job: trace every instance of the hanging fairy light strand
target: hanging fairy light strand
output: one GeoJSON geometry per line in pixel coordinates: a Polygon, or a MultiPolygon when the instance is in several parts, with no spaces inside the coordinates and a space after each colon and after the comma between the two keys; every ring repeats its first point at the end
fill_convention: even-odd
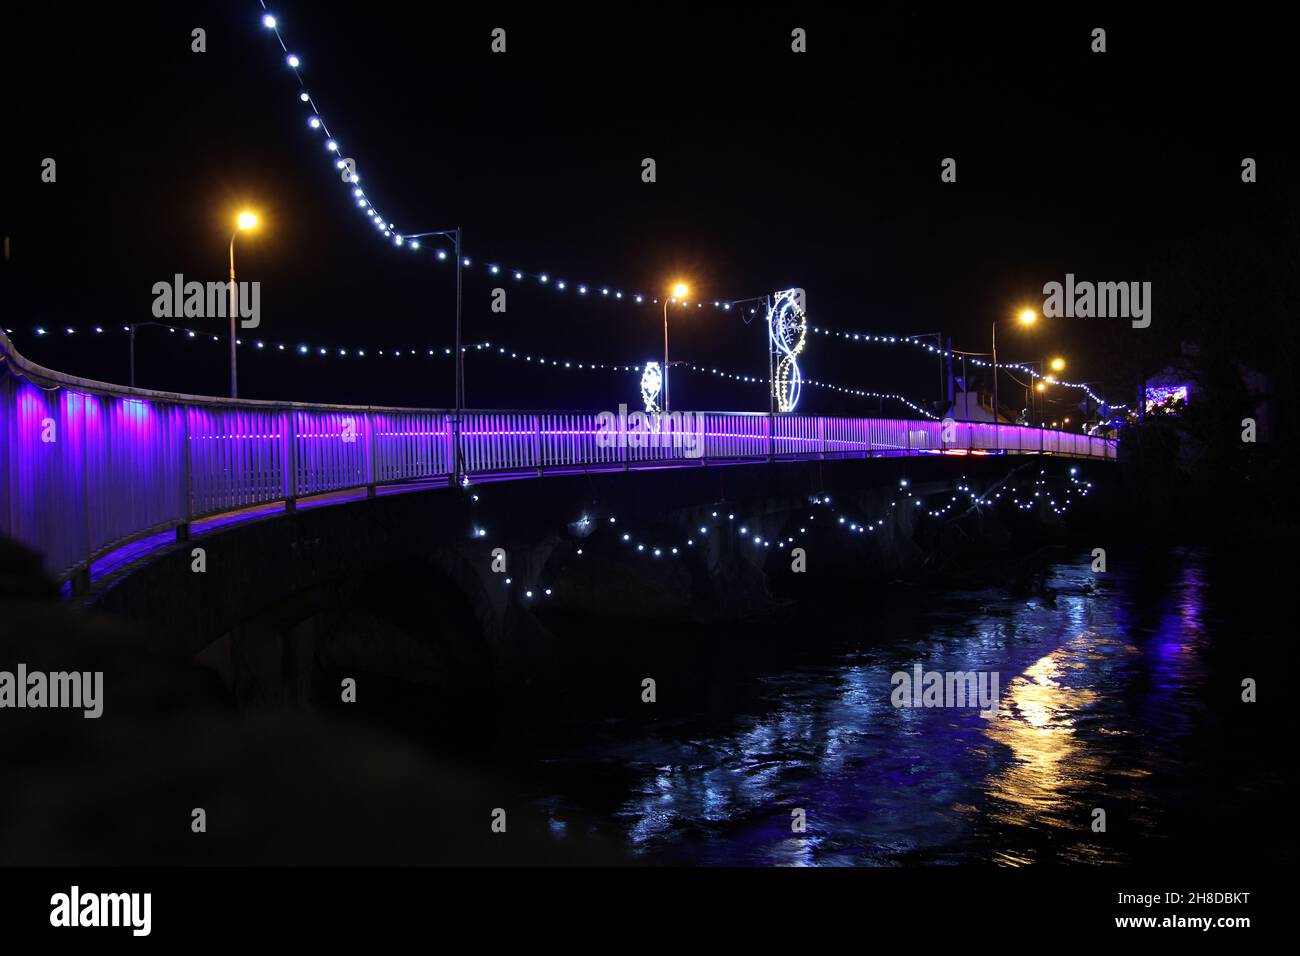
{"type": "MultiPolygon", "coordinates": [[[[423,247],[420,240],[443,234],[403,231],[376,207],[373,197],[362,185],[353,160],[345,156],[339,137],[332,132],[312,93],[305,84],[303,59],[285,43],[279,19],[270,10],[265,0],[260,0],[262,26],[274,35],[298,84],[298,98],[308,111],[306,122],[310,129],[321,131],[325,147],[357,207],[375,227],[376,231],[396,248],[419,254],[423,247]]],[[[516,282],[530,281],[560,293],[572,291],[575,297],[657,306],[662,299],[642,292],[629,292],[612,285],[572,281],[545,271],[540,272],[502,265],[496,261],[462,255],[462,268],[471,268],[477,263],[488,275],[505,277],[516,282]]],[[[905,342],[942,355],[960,354],[923,342],[918,338],[840,332],[809,325],[812,332],[858,341],[888,343],[905,342]]],[[[1027,366],[998,363],[1002,369],[1016,369],[1053,384],[1084,390],[1094,402],[1118,411],[1127,407],[1108,404],[1085,384],[1061,381],[1041,374],[1027,366]]],[[[671,299],[673,303],[688,308],[693,305],[700,310],[707,306],[726,311],[765,299],[761,295],[740,298],[694,301],[671,299]]],[[[933,416],[899,396],[829,386],[847,394],[900,400],[929,417],[933,416]]],[[[445,248],[435,248],[432,254],[435,261],[448,262],[455,257],[445,248]]],[[[975,365],[986,367],[993,363],[973,359],[975,365]]],[[[748,311],[752,318],[757,310],[751,307],[748,311]]]]}
{"type": "MultiPolygon", "coordinates": [[[[447,238],[444,233],[403,230],[377,208],[373,196],[361,184],[354,160],[346,156],[339,137],[331,132],[314,95],[305,84],[303,59],[286,44],[279,19],[269,9],[266,0],[258,0],[263,12],[261,25],[274,35],[298,84],[298,98],[307,110],[306,125],[324,137],[324,146],[358,210],[374,225],[376,232],[398,249],[419,254],[423,247],[420,241],[432,237],[447,238]]],[[[662,299],[642,292],[629,292],[615,285],[574,281],[544,271],[540,272],[503,265],[498,261],[462,254],[462,268],[471,268],[476,264],[489,275],[511,279],[517,282],[529,281],[559,293],[572,292],[576,298],[630,303],[638,305],[658,305],[662,299]]],[[[725,300],[671,300],[683,307],[712,308],[724,311],[757,298],[752,296],[725,300]]],[[[431,257],[438,262],[450,262],[455,256],[445,248],[435,248],[431,257]]]]}
{"type": "MultiPolygon", "coordinates": [[[[882,516],[866,519],[835,507],[830,494],[808,496],[809,513],[803,518],[791,518],[789,527],[797,526],[797,534],[790,531],[780,537],[774,537],[737,516],[736,507],[720,501],[706,507],[707,513],[685,535],[665,541],[666,536],[631,530],[615,514],[599,518],[585,513],[569,527],[581,535],[572,552],[576,560],[588,556],[592,540],[599,541],[601,528],[611,534],[617,547],[649,561],[684,560],[694,551],[721,537],[766,561],[772,548],[799,547],[815,533],[828,531],[849,540],[865,540],[870,536],[887,535],[908,510],[919,519],[957,520],[974,510],[1009,504],[1018,512],[1047,508],[1062,518],[1078,498],[1086,498],[1094,485],[1079,478],[1077,467],[1070,467],[1064,486],[1053,492],[1044,469],[1030,486],[1018,485],[1004,487],[1000,483],[982,493],[974,490],[963,475],[949,491],[937,490],[920,496],[911,489],[908,479],[901,479],[895,496],[882,516]],[[949,497],[942,506],[928,506],[934,498],[949,497]],[[819,522],[816,510],[827,512],[819,522]]],[[[525,603],[553,597],[558,582],[517,583],[512,575],[504,575],[501,585],[516,592],[525,603]]],[[[488,538],[488,532],[476,517],[469,532],[472,538],[488,538]]]]}
{"type": "MultiPolygon", "coordinates": [[[[952,358],[962,358],[979,367],[993,367],[993,362],[971,357],[972,353],[939,347],[925,340],[925,336],[900,336],[840,331],[817,326],[809,326],[810,330],[817,334],[865,344],[893,345],[902,344],[920,348],[931,354],[952,358]]],[[[1092,391],[1088,384],[1063,381],[1055,377],[1041,374],[1031,366],[1020,363],[998,362],[998,369],[1020,371],[1052,385],[1083,390],[1093,402],[1116,411],[1126,409],[1127,405],[1112,405],[1092,391]]]]}
{"type": "MultiPolygon", "coordinates": [[[[894,393],[884,393],[838,385],[813,379],[802,379],[802,385],[812,386],[857,398],[898,401],[925,417],[934,420],[940,418],[904,396],[894,393]]],[[[688,362],[674,363],[689,370],[712,375],[731,380],[754,384],[768,385],[769,379],[763,376],[750,376],[731,373],[720,369],[698,365],[688,362]]]]}
{"type": "MultiPolygon", "coordinates": [[[[425,347],[402,346],[381,348],[329,345],[318,343],[290,343],[237,338],[237,346],[267,353],[331,359],[398,359],[406,357],[450,357],[454,350],[451,346],[425,347]]],[[[514,349],[489,341],[462,345],[464,354],[482,353],[552,369],[632,373],[643,376],[642,389],[648,384],[645,378],[648,365],[658,368],[657,362],[646,364],[594,362],[555,358],[514,349]]],[[[901,395],[857,389],[816,380],[804,380],[803,384],[858,398],[896,401],[933,420],[938,417],[901,395]]],[[[38,339],[60,333],[66,338],[82,334],[98,336],[111,334],[118,327],[122,333],[130,333],[131,325],[116,327],[97,325],[82,327],[69,325],[56,328],[36,326],[31,330],[38,339]]],[[[738,383],[768,385],[767,377],[746,375],[681,361],[680,367],[738,383]]],[[[189,341],[219,343],[226,341],[213,333],[182,326],[152,322],[148,325],[165,328],[169,336],[189,341]]]]}

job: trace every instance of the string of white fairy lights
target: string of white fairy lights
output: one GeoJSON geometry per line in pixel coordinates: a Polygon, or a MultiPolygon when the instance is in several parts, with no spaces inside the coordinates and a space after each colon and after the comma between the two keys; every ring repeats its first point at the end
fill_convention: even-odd
{"type": "MultiPolygon", "coordinates": [[[[420,240],[436,233],[404,232],[375,206],[373,198],[360,184],[360,177],[345,158],[338,138],[332,133],[314,97],[304,82],[302,57],[291,51],[284,39],[279,20],[270,11],[265,0],[260,0],[263,27],[273,33],[298,84],[298,97],[308,110],[307,125],[323,133],[325,150],[333,157],[336,169],[345,171],[342,179],[350,190],[356,205],[368,218],[383,237],[391,240],[394,247],[418,253],[422,248],[420,240]]],[[[658,305],[661,299],[641,292],[625,293],[621,288],[556,278],[549,272],[538,272],[504,266],[493,260],[479,263],[491,276],[510,276],[516,281],[531,280],[562,293],[572,287],[578,297],[658,305]]],[[[959,354],[930,344],[916,337],[841,332],[811,325],[812,332],[856,341],[895,344],[902,341],[945,356],[959,354]]],[[[1083,383],[1066,382],[1039,373],[1031,367],[1021,364],[997,363],[1001,369],[1012,369],[1063,387],[1081,389],[1096,403],[1117,411],[1125,409],[1123,405],[1110,405],[1083,383]]],[[[929,418],[937,417],[903,397],[888,393],[879,393],[811,381],[807,383],[858,397],[898,400],[929,418]]],[[[751,303],[763,297],[712,301],[712,308],[730,311],[734,306],[751,303]]],[[[433,251],[434,260],[445,262],[452,256],[444,247],[433,251]]],[[[469,268],[476,262],[474,257],[462,255],[462,267],[469,268]]],[[[689,307],[690,301],[674,299],[669,300],[683,307],[689,307]]],[[[987,367],[994,363],[971,359],[976,366],[987,367]]],[[[708,305],[707,300],[693,303],[701,309],[708,305]]],[[[748,382],[748,377],[727,375],[748,382]]],[[[750,315],[756,314],[756,308],[750,307],[750,315]]]]}
{"type": "MultiPolygon", "coordinates": [[[[831,495],[809,496],[809,514],[799,522],[798,534],[788,533],[778,538],[769,537],[751,526],[723,501],[708,507],[709,514],[685,537],[665,541],[664,536],[629,530],[616,514],[598,518],[585,513],[569,527],[580,538],[573,554],[580,559],[588,554],[587,540],[604,528],[613,533],[617,543],[633,554],[655,561],[667,558],[685,559],[688,554],[721,534],[734,536],[737,543],[759,552],[788,547],[799,547],[814,530],[828,528],[852,538],[873,535],[886,527],[888,515],[901,507],[922,508],[914,514],[933,519],[945,518],[952,512],[1009,503],[1019,512],[1047,506],[1058,516],[1064,516],[1077,498],[1086,497],[1094,485],[1078,477],[1078,467],[1071,467],[1062,488],[1052,491],[1044,468],[1029,486],[1001,487],[981,494],[972,489],[964,475],[954,485],[948,501],[940,507],[925,507],[939,492],[931,492],[923,497],[912,491],[908,479],[900,479],[897,495],[889,504],[884,516],[868,520],[834,506],[831,495]],[[819,524],[817,508],[829,512],[819,524]]],[[[553,597],[554,581],[548,587],[537,584],[521,586],[524,600],[553,597]]],[[[484,539],[489,533],[476,521],[469,536],[484,539]]],[[[505,587],[515,587],[514,577],[506,574],[501,581],[505,587]]]]}
{"type": "MultiPolygon", "coordinates": [[[[993,368],[993,362],[973,357],[966,353],[937,346],[925,340],[926,336],[900,336],[841,331],[810,325],[810,330],[817,334],[865,344],[893,345],[904,344],[918,347],[934,355],[966,360],[979,367],[993,368]]],[[[1069,382],[1038,372],[1033,366],[1020,363],[998,362],[998,369],[1020,371],[1035,379],[1041,379],[1047,384],[1083,390],[1094,403],[1116,411],[1124,410],[1128,406],[1110,404],[1092,390],[1088,384],[1069,382]]]]}
{"type": "MultiPolygon", "coordinates": [[[[316,343],[286,343],[257,338],[236,338],[237,346],[268,353],[339,359],[363,359],[417,357],[451,357],[454,347],[346,347],[316,343]]],[[[595,371],[610,371],[643,375],[647,365],[659,366],[652,362],[643,364],[595,362],[553,358],[507,347],[490,341],[462,345],[464,354],[483,353],[552,369],[595,371]]],[[[898,401],[921,415],[937,420],[936,416],[902,395],[851,388],[817,380],[806,380],[802,383],[858,398],[898,401]]],[[[730,381],[767,386],[767,377],[746,375],[687,362],[675,363],[675,365],[730,381]]],[[[39,339],[61,331],[65,338],[83,334],[95,336],[112,334],[117,327],[65,325],[56,331],[41,325],[33,328],[33,334],[39,339]]],[[[148,324],[165,328],[169,335],[187,340],[220,343],[226,340],[209,332],[168,323],[152,322],[148,324]]],[[[130,333],[130,325],[121,325],[122,333],[130,333]]]]}
{"type": "MultiPolygon", "coordinates": [[[[436,234],[404,232],[375,206],[373,197],[360,185],[360,177],[345,158],[338,137],[332,133],[314,97],[304,82],[302,57],[291,51],[284,39],[279,20],[270,11],[265,0],[258,0],[263,11],[262,26],[275,35],[298,84],[298,97],[308,110],[307,123],[310,128],[320,130],[325,137],[324,148],[334,159],[334,167],[345,172],[343,178],[356,204],[385,239],[391,239],[394,247],[418,253],[422,248],[420,240],[436,234]]],[[[531,280],[562,293],[572,288],[578,297],[659,305],[660,298],[640,292],[628,293],[617,287],[556,278],[549,272],[537,272],[502,265],[493,260],[479,263],[490,275],[511,277],[516,281],[531,280]]],[[[940,354],[950,354],[948,350],[935,347],[916,338],[839,332],[811,325],[812,332],[860,341],[875,342],[907,342],[940,354]]],[[[929,418],[937,417],[902,396],[844,387],[810,380],[806,383],[857,397],[897,400],[929,418]]],[[[999,363],[1000,368],[1020,370],[1036,378],[1043,378],[1066,387],[1083,389],[1099,406],[1107,404],[1085,384],[1065,382],[1041,375],[1028,366],[999,363]]],[[[764,297],[711,301],[712,308],[730,311],[734,306],[750,303],[764,297]]],[[[449,261],[451,254],[443,247],[433,251],[435,261],[449,261]]],[[[462,255],[462,267],[469,268],[476,262],[474,256],[462,255]]],[[[714,372],[736,380],[749,381],[753,378],[714,372]]],[[[691,301],[673,298],[669,301],[688,308],[691,301]]],[[[702,310],[709,302],[696,301],[695,306],[702,310]]],[[[974,363],[980,366],[992,365],[975,358],[974,363]]],[[[750,307],[750,315],[756,314],[756,308],[750,307]]],[[[1126,406],[1107,406],[1119,410],[1126,406]]]]}
{"type": "MultiPolygon", "coordinates": [[[[884,393],[842,386],[814,379],[803,379],[802,384],[816,387],[857,398],[882,400],[886,399],[900,402],[916,412],[932,420],[940,418],[904,396],[894,393],[884,393]]],[[[742,382],[758,384],[766,386],[770,380],[766,377],[738,375],[714,368],[707,367],[687,362],[674,363],[690,370],[714,375],[742,382]]]]}
{"type": "MultiPolygon", "coordinates": [[[[320,131],[324,138],[324,146],[357,208],[371,221],[377,232],[397,249],[418,253],[422,250],[421,240],[436,236],[447,239],[442,233],[423,233],[413,230],[403,230],[377,208],[373,195],[362,186],[354,161],[346,157],[339,137],[332,133],[314,95],[305,84],[303,59],[286,44],[279,19],[270,10],[265,0],[259,0],[263,13],[261,19],[262,26],[274,35],[298,84],[298,98],[307,111],[306,122],[310,129],[320,131]]],[[[477,262],[489,275],[507,277],[519,282],[530,280],[562,294],[571,289],[578,298],[657,305],[662,299],[643,292],[626,292],[615,285],[574,281],[557,277],[551,272],[539,272],[503,265],[498,261],[478,259],[462,253],[462,268],[470,268],[477,262]]],[[[712,300],[711,308],[730,311],[734,306],[760,298],[751,296],[726,300],[712,300]]],[[[449,262],[455,254],[444,248],[435,248],[432,254],[435,261],[449,262]]],[[[693,304],[700,310],[711,304],[706,300],[692,301],[672,297],[671,301],[683,307],[693,304]]]]}

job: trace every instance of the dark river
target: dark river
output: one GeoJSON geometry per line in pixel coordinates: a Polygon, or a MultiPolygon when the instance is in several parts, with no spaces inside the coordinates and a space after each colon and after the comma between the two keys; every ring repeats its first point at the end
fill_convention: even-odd
{"type": "MultiPolygon", "coordinates": [[[[1251,705],[1240,703],[1240,660],[1216,651],[1215,641],[1242,637],[1240,619],[1229,629],[1233,585],[1224,574],[1222,607],[1213,607],[1214,569],[1205,552],[1175,549],[1094,575],[1087,552],[1056,551],[1046,568],[1053,595],[1012,597],[1003,589],[939,591],[897,587],[801,613],[773,633],[735,634],[692,657],[681,650],[704,639],[676,633],[661,659],[609,662],[596,686],[547,711],[533,713],[507,749],[510,764],[529,766],[524,786],[528,801],[546,815],[557,840],[578,829],[602,837],[641,862],[770,866],[1163,861],[1230,855],[1235,841],[1253,838],[1251,821],[1272,811],[1274,779],[1258,760],[1264,748],[1234,737],[1251,705]],[[918,665],[926,671],[997,672],[999,711],[986,719],[973,707],[893,707],[891,675],[918,665]],[[655,705],[639,701],[642,674],[659,675],[655,705]],[[791,810],[806,812],[806,833],[791,832],[791,810]],[[1106,833],[1091,830],[1094,807],[1107,813],[1106,833]]],[[[605,632],[596,641],[651,642],[655,635],[605,632]]]]}

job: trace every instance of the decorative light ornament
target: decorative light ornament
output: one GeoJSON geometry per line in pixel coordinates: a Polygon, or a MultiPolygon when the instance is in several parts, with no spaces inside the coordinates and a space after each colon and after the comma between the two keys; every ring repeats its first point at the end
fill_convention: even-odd
{"type": "Polygon", "coordinates": [[[778,355],[773,382],[773,393],[776,399],[778,411],[785,413],[793,411],[797,406],[801,391],[802,379],[796,357],[802,352],[806,340],[807,318],[801,303],[802,293],[795,289],[787,289],[777,293],[768,314],[769,340],[774,353],[778,355]]]}
{"type": "Polygon", "coordinates": [[[657,414],[662,410],[659,401],[662,385],[662,371],[658,362],[647,362],[644,367],[641,380],[641,397],[647,414],[657,414]]]}

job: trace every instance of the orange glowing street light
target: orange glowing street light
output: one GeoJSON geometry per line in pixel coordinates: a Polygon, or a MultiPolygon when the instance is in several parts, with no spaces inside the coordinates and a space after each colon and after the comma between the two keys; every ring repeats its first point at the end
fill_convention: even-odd
{"type": "Polygon", "coordinates": [[[1058,357],[1051,359],[1050,366],[1051,369],[1058,372],[1064,370],[1066,366],[1066,362],[1063,358],[1058,357]]]}
{"type": "MultiPolygon", "coordinates": [[[[999,320],[995,320],[992,324],[992,347],[994,398],[993,411],[995,424],[998,420],[998,388],[999,368],[997,359],[996,340],[996,328],[999,320]]],[[[1026,307],[1017,314],[1016,319],[1020,324],[1028,326],[1033,325],[1039,316],[1036,311],[1026,307]]]]}
{"type": "Polygon", "coordinates": [[[236,215],[236,228],[231,238],[229,255],[230,261],[230,301],[229,310],[230,332],[230,386],[232,398],[237,398],[237,375],[236,352],[237,337],[236,330],[237,302],[236,295],[236,276],[234,260],[234,242],[239,232],[254,230],[258,225],[258,216],[253,211],[243,210],[236,215]]]}
{"type": "MultiPolygon", "coordinates": [[[[664,300],[664,358],[661,376],[662,394],[663,401],[662,406],[665,413],[669,410],[669,383],[668,334],[668,309],[669,299],[664,300]]],[[[683,281],[676,281],[671,288],[672,297],[671,301],[683,300],[689,293],[689,287],[683,281]]]]}

